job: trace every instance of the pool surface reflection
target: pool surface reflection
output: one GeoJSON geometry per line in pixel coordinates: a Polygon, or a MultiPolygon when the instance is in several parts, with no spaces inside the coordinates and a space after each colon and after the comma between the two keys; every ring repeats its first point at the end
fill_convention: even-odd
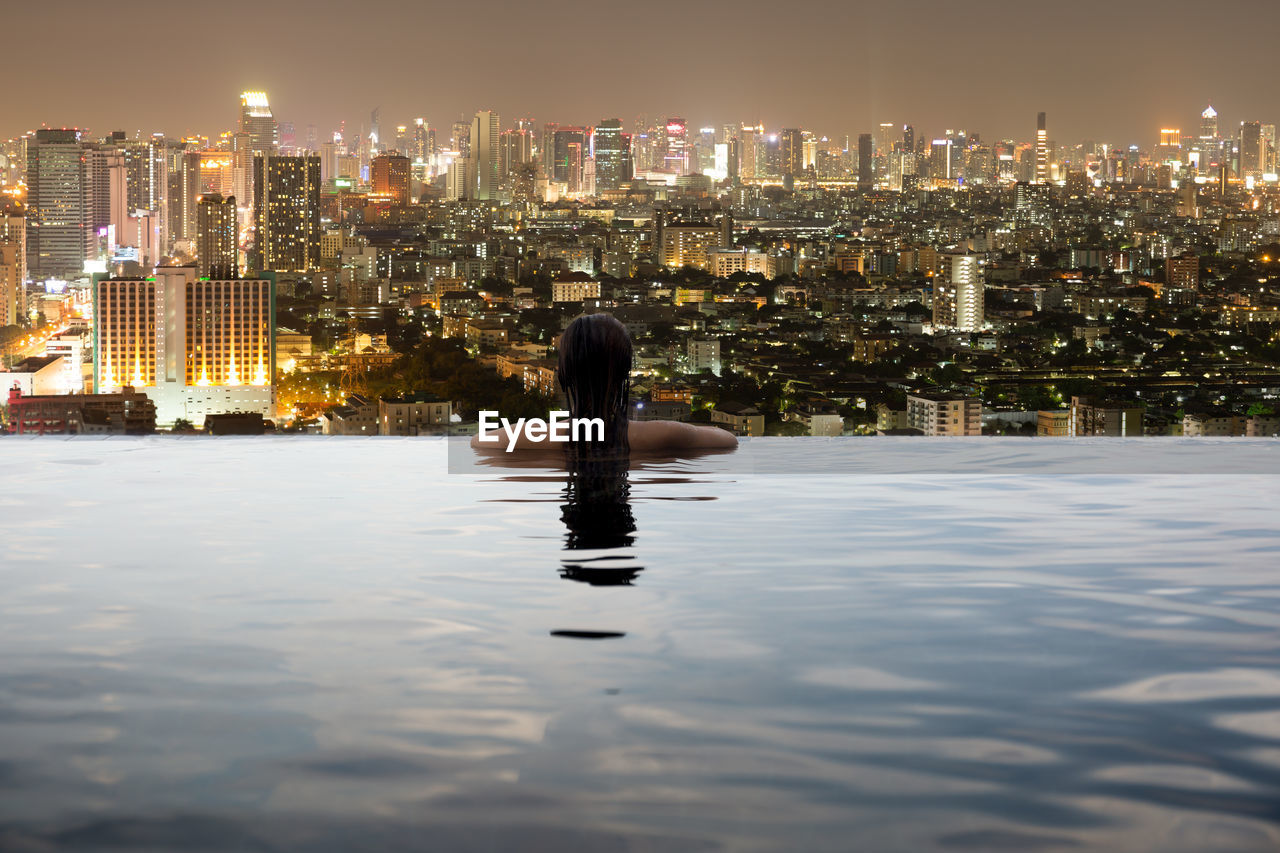
{"type": "Polygon", "coordinates": [[[0,645],[0,850],[404,851],[413,850],[1277,850],[1280,835],[1280,444],[1264,442],[1135,442],[1026,440],[754,440],[732,455],[643,462],[576,481],[548,462],[464,459],[439,439],[2,440],[0,645]]]}

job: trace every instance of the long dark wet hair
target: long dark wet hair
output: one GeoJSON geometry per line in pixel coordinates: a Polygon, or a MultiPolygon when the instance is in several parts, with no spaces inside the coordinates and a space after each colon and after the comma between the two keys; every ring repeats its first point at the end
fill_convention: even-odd
{"type": "Polygon", "coordinates": [[[625,455],[629,452],[628,431],[629,391],[633,352],[631,341],[624,325],[608,313],[578,316],[565,330],[560,341],[557,380],[566,398],[571,418],[600,418],[604,423],[604,442],[571,442],[567,445],[577,456],[595,456],[602,452],[625,455]]]}
{"type": "MultiPolygon", "coordinates": [[[[616,318],[604,313],[577,317],[562,334],[557,376],[572,418],[600,418],[604,423],[604,441],[570,441],[565,445],[567,478],[561,515],[567,529],[565,548],[570,553],[585,550],[608,551],[632,546],[636,524],[630,508],[628,418],[632,345],[625,328],[616,318]]],[[[561,577],[597,585],[630,584],[642,569],[631,558],[606,554],[588,558],[565,557],[562,562],[561,577]]]]}

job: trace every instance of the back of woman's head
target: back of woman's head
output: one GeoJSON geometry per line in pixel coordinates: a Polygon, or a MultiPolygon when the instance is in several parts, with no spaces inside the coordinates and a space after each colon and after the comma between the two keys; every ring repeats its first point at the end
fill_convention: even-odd
{"type": "Polygon", "coordinates": [[[632,346],[625,327],[611,315],[601,313],[580,316],[571,322],[564,332],[560,342],[557,379],[566,397],[571,418],[601,418],[605,425],[605,444],[609,446],[625,445],[629,397],[629,377],[632,364],[632,346]]]}

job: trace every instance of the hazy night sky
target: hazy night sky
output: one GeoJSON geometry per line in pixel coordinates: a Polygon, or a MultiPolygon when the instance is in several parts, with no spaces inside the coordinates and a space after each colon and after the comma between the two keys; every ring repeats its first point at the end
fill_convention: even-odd
{"type": "Polygon", "coordinates": [[[1050,137],[1061,145],[1086,139],[1151,146],[1162,124],[1193,132],[1204,104],[1213,102],[1225,133],[1243,119],[1278,120],[1272,97],[1276,72],[1267,2],[1224,0],[1210,4],[1135,0],[918,2],[718,0],[530,0],[526,2],[283,2],[230,0],[219,3],[45,1],[5,8],[7,85],[0,113],[0,136],[9,137],[43,124],[87,127],[96,136],[112,130],[213,134],[235,126],[242,89],[266,89],[278,120],[295,122],[299,143],[314,123],[322,140],[344,118],[355,132],[379,105],[384,138],[420,114],[439,130],[480,108],[497,109],[505,127],[516,117],[576,124],[618,116],[629,130],[635,116],[683,115],[693,127],[757,119],[768,127],[799,126],[836,137],[871,130],[881,121],[910,122],[926,137],[948,128],[1027,140],[1034,135],[1036,111],[1048,111],[1050,137]]]}

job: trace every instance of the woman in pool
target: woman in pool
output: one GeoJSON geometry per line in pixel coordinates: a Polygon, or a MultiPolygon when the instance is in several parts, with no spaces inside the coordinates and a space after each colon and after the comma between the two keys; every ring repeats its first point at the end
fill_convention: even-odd
{"type": "MultiPolygon", "coordinates": [[[[737,438],[726,430],[671,421],[628,421],[630,375],[632,363],[632,345],[625,327],[611,315],[601,313],[577,317],[566,329],[560,341],[557,380],[566,397],[571,418],[600,418],[604,424],[604,442],[580,442],[568,446],[578,454],[616,453],[727,449],[737,447],[737,438]]],[[[522,433],[515,449],[549,449],[546,443],[531,441],[522,433]]],[[[490,446],[480,444],[476,437],[472,441],[472,447],[482,448],[490,446]]]]}

